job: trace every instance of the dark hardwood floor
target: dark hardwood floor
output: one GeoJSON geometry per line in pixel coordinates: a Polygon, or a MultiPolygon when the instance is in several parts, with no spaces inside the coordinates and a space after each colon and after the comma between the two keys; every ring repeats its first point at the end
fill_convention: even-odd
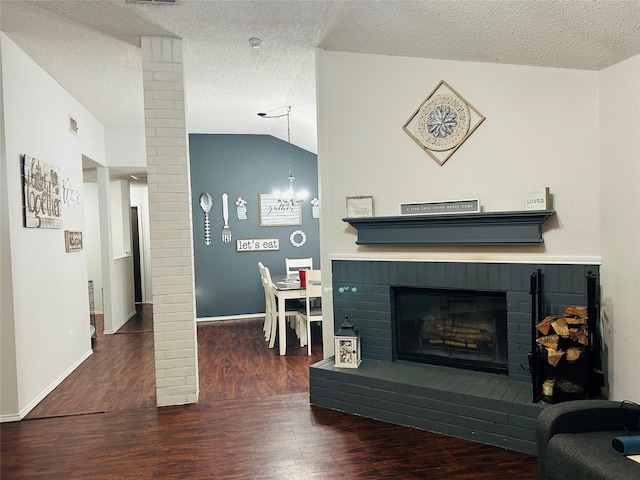
{"type": "Polygon", "coordinates": [[[392,479],[487,479],[532,480],[536,478],[536,460],[533,456],[311,406],[308,401],[308,365],[322,358],[319,329],[314,334],[313,356],[307,357],[305,348],[299,348],[292,330],[288,337],[288,354],[282,357],[268,348],[262,334],[262,319],[215,322],[198,325],[200,401],[195,405],[155,408],[151,307],[146,306],[115,335],[99,335],[92,355],[21,422],[0,424],[1,448],[0,478],[9,479],[315,479],[387,478],[392,479]]]}

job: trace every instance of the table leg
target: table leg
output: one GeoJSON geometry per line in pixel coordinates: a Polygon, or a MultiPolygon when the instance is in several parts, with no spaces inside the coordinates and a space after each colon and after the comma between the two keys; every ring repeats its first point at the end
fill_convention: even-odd
{"type": "Polygon", "coordinates": [[[286,355],[286,334],[287,336],[286,323],[285,311],[286,305],[286,299],[282,296],[278,296],[278,327],[279,347],[280,355],[286,355]]]}

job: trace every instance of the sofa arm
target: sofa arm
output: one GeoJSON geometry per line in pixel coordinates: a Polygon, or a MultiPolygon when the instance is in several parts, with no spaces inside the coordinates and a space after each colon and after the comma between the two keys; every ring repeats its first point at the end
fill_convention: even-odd
{"type": "Polygon", "coordinates": [[[625,427],[631,431],[639,429],[640,408],[632,404],[628,405],[617,401],[601,400],[576,400],[547,406],[540,413],[537,420],[536,431],[538,478],[547,479],[547,445],[550,439],[557,433],[580,433],[598,431],[624,431],[625,427]]]}

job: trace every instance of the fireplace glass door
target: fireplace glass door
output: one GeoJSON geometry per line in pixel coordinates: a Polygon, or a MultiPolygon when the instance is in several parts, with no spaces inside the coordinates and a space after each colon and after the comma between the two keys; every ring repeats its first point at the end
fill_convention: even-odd
{"type": "Polygon", "coordinates": [[[398,359],[507,374],[507,319],[506,296],[505,292],[495,292],[407,287],[394,287],[396,336],[397,340],[396,354],[398,359]]]}

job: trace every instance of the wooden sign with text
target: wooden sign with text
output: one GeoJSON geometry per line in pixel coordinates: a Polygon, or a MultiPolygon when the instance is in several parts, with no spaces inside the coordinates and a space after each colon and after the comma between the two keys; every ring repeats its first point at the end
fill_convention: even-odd
{"type": "Polygon", "coordinates": [[[267,238],[263,239],[236,239],[236,251],[239,252],[266,251],[276,251],[280,249],[279,240],[278,238],[267,238]]]}

